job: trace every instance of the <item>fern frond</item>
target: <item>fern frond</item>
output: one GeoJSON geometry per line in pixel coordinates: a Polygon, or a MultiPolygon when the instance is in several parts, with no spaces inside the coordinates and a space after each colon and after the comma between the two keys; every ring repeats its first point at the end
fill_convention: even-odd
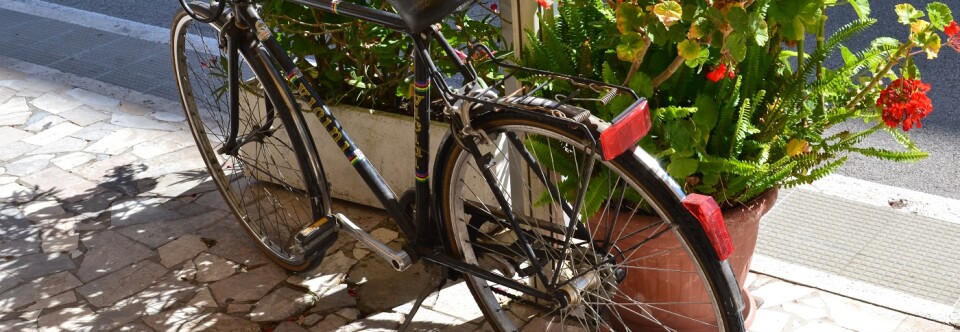
{"type": "Polygon", "coordinates": [[[742,151],[743,143],[747,136],[752,117],[753,109],[750,99],[746,99],[742,104],[740,108],[738,120],[734,130],[735,130],[732,136],[731,136],[733,140],[729,154],[730,156],[735,157],[739,156],[742,151]]]}
{"type": "Polygon", "coordinates": [[[833,173],[849,159],[845,156],[827,163],[819,167],[813,169],[807,174],[785,182],[783,187],[788,188],[803,184],[807,184],[812,183],[825,177],[833,173]]]}
{"type": "Polygon", "coordinates": [[[916,162],[924,159],[930,155],[927,152],[913,149],[905,151],[894,151],[870,147],[866,148],[850,148],[850,151],[856,152],[866,156],[872,157],[880,159],[901,162],[916,162]]]}

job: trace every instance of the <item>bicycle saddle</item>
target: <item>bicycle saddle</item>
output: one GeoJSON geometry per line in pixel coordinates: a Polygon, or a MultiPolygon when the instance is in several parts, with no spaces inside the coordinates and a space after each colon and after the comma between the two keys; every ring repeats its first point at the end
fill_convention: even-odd
{"type": "Polygon", "coordinates": [[[420,32],[431,25],[438,22],[451,13],[457,10],[461,6],[474,0],[386,0],[397,12],[406,24],[412,33],[420,32]]]}

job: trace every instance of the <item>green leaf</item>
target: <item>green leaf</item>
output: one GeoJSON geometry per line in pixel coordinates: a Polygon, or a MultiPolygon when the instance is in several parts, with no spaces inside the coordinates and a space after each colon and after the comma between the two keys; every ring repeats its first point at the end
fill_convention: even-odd
{"type": "Polygon", "coordinates": [[[700,44],[694,41],[687,39],[677,44],[678,54],[681,55],[687,61],[695,59],[699,57],[701,49],[700,44]]]}
{"type": "Polygon", "coordinates": [[[726,15],[727,20],[731,27],[736,31],[746,31],[749,29],[748,24],[748,16],[746,12],[743,8],[736,6],[731,7],[726,15]]]}
{"type": "Polygon", "coordinates": [[[841,55],[844,61],[845,65],[849,66],[857,62],[857,58],[848,48],[844,46],[840,46],[841,55]]]}
{"type": "Polygon", "coordinates": [[[757,27],[754,31],[754,36],[756,44],[760,46],[765,46],[769,38],[768,30],[768,26],[766,22],[762,20],[760,20],[757,27]]]}
{"type": "Polygon", "coordinates": [[[696,58],[689,60],[685,60],[685,65],[691,68],[695,68],[702,65],[708,61],[709,59],[710,52],[709,48],[701,48],[696,58]]]}
{"type": "Polygon", "coordinates": [[[696,159],[690,158],[682,158],[680,159],[671,160],[670,164],[667,167],[667,171],[670,175],[676,179],[683,179],[693,174],[697,171],[700,162],[696,159]]]}
{"type": "Polygon", "coordinates": [[[636,32],[629,32],[621,36],[621,43],[616,47],[617,53],[617,57],[621,60],[629,62],[633,62],[639,55],[639,54],[646,42],[640,34],[636,32]]]}
{"type": "Polygon", "coordinates": [[[898,22],[903,24],[908,25],[914,21],[924,16],[924,14],[911,5],[906,3],[902,4],[897,4],[895,7],[895,11],[898,17],[898,22]]]}
{"type": "Polygon", "coordinates": [[[859,19],[864,20],[868,18],[871,11],[869,3],[869,0],[848,0],[848,1],[857,14],[859,19]]]}
{"type": "Polygon", "coordinates": [[[746,45],[746,39],[742,32],[733,32],[725,39],[724,47],[735,60],[735,61],[739,62],[745,59],[747,50],[746,45]]]}
{"type": "Polygon", "coordinates": [[[693,114],[693,121],[700,132],[704,134],[704,140],[710,136],[710,132],[716,126],[719,114],[719,110],[714,99],[702,93],[697,96],[695,103],[695,107],[697,108],[697,112],[693,114]]]}
{"type": "Polygon", "coordinates": [[[641,8],[634,3],[628,2],[624,2],[617,6],[616,13],[616,25],[621,34],[626,34],[629,32],[636,32],[642,30],[643,24],[641,16],[642,12],[641,8]]]}
{"type": "Polygon", "coordinates": [[[941,47],[941,43],[940,36],[936,34],[931,33],[922,45],[924,50],[927,54],[927,59],[932,59],[936,58],[941,47]]]}
{"type": "Polygon", "coordinates": [[[803,39],[804,31],[804,26],[803,22],[800,17],[796,17],[791,20],[783,24],[783,36],[789,40],[799,40],[803,39]]]}
{"type": "Polygon", "coordinates": [[[927,5],[926,9],[929,16],[930,21],[933,26],[939,30],[943,31],[944,27],[949,24],[954,20],[950,9],[947,5],[940,2],[934,2],[927,5]]]}
{"type": "Polygon", "coordinates": [[[631,79],[628,86],[636,92],[639,96],[650,98],[653,94],[653,86],[651,78],[645,73],[641,72],[637,72],[631,79]]]}
{"type": "Polygon", "coordinates": [[[682,8],[678,2],[672,0],[659,3],[654,5],[653,12],[664,26],[668,28],[678,22],[679,22],[682,16],[682,8]]]}

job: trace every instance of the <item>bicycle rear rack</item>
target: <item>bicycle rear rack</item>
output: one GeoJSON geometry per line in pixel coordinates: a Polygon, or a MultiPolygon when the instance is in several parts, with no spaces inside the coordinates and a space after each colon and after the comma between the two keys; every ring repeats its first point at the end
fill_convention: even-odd
{"type": "MultiPolygon", "coordinates": [[[[466,64],[475,77],[479,77],[474,66],[474,61],[489,61],[499,68],[505,75],[500,79],[479,91],[463,91],[453,90],[449,94],[456,99],[477,103],[497,108],[525,111],[516,104],[502,102],[502,98],[495,99],[488,97],[490,92],[495,93],[505,91],[510,84],[511,78],[531,82],[537,82],[532,87],[517,83],[519,87],[499,97],[540,97],[549,99],[558,103],[549,106],[547,110],[558,110],[562,105],[574,104],[588,110],[596,108],[585,105],[590,102],[597,102],[602,106],[606,105],[618,96],[628,96],[632,102],[625,104],[630,106],[641,99],[634,91],[627,87],[575,76],[536,69],[522,66],[504,61],[496,58],[494,53],[484,44],[476,44],[471,47],[466,64]],[[557,94],[549,95],[544,93],[546,88],[559,81],[567,82],[574,89],[565,95],[557,94]]],[[[573,119],[578,122],[584,119],[573,119]]]]}

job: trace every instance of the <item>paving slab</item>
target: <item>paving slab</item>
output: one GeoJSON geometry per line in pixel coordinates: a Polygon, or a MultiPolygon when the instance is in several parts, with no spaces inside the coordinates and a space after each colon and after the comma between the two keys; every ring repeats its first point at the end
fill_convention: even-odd
{"type": "Polygon", "coordinates": [[[158,264],[148,261],[141,261],[118,270],[101,278],[85,284],[77,289],[78,293],[84,297],[91,304],[98,307],[109,306],[128,296],[132,295],[146,288],[162,277],[168,271],[158,264]]]}
{"type": "Polygon", "coordinates": [[[0,150],[0,160],[5,161],[11,161],[23,155],[28,152],[40,148],[37,146],[18,141],[16,142],[10,143],[3,146],[0,150]]]}
{"type": "Polygon", "coordinates": [[[111,225],[115,227],[120,227],[151,222],[162,222],[180,218],[180,215],[168,209],[161,204],[165,201],[160,198],[133,198],[116,201],[110,208],[111,216],[111,225]]]}
{"type": "Polygon", "coordinates": [[[137,144],[151,140],[166,134],[166,131],[129,128],[118,125],[114,125],[118,128],[122,128],[98,139],[96,142],[87,147],[84,151],[92,153],[116,155],[137,144]]]}
{"type": "Polygon", "coordinates": [[[20,159],[6,165],[6,173],[9,174],[19,176],[25,176],[37,172],[46,168],[50,160],[56,155],[50,154],[45,154],[43,155],[36,155],[20,159]]]}
{"type": "MultiPolygon", "coordinates": [[[[38,301],[50,299],[81,285],[81,282],[69,272],[62,272],[43,277],[30,280],[27,282],[2,294],[0,304],[0,312],[10,312],[15,309],[23,308],[38,301]]],[[[58,301],[65,302],[70,298],[61,297],[58,299],[47,301],[38,305],[45,307],[50,304],[58,301]]],[[[28,308],[26,311],[39,310],[35,308],[28,308]]]]}
{"type": "Polygon", "coordinates": [[[232,302],[236,302],[253,301],[258,300],[268,293],[268,292],[287,278],[286,272],[280,268],[271,264],[257,268],[245,273],[240,273],[226,279],[213,283],[209,287],[213,295],[219,304],[223,305],[232,302]]]}
{"type": "Polygon", "coordinates": [[[217,308],[218,306],[211,293],[209,288],[203,287],[186,305],[202,308],[217,308]]]}
{"type": "Polygon", "coordinates": [[[70,203],[86,200],[92,196],[98,195],[105,190],[95,185],[97,184],[74,173],[68,172],[55,166],[53,167],[48,167],[41,171],[20,178],[21,182],[34,186],[44,192],[50,193],[55,197],[63,202],[70,203]]]}
{"type": "Polygon", "coordinates": [[[33,134],[23,130],[12,127],[2,126],[0,129],[0,146],[4,146],[9,144],[29,137],[33,135],[33,134]]]}
{"type": "Polygon", "coordinates": [[[71,97],[79,103],[89,105],[93,105],[104,108],[111,108],[116,107],[120,104],[120,100],[84,89],[78,88],[73,88],[66,92],[65,94],[71,97]]]}
{"type": "Polygon", "coordinates": [[[88,126],[110,118],[110,114],[104,111],[95,109],[85,105],[80,106],[75,108],[61,113],[58,115],[69,121],[82,127],[88,126]]]}
{"type": "Polygon", "coordinates": [[[80,130],[71,134],[71,136],[87,140],[88,141],[97,141],[104,137],[121,129],[121,127],[103,122],[97,122],[87,126],[80,130]]]}
{"type": "Polygon", "coordinates": [[[65,123],[60,123],[37,133],[30,137],[22,139],[23,142],[34,145],[43,146],[54,143],[59,140],[66,137],[75,132],[80,130],[81,127],[72,123],[64,122],[65,123]]]}
{"type": "Polygon", "coordinates": [[[96,318],[95,313],[84,305],[78,305],[76,306],[69,306],[40,316],[37,322],[40,332],[80,331],[90,329],[90,325],[96,318]]]}
{"type": "Polygon", "coordinates": [[[27,154],[27,155],[42,154],[56,154],[72,152],[83,150],[87,143],[85,140],[72,137],[63,137],[53,142],[48,144],[38,149],[27,154]]]}
{"type": "Polygon", "coordinates": [[[168,268],[195,257],[207,248],[198,235],[187,235],[170,242],[158,248],[161,264],[168,268]]]}
{"type": "MultiPolygon", "coordinates": [[[[183,235],[192,233],[200,229],[210,225],[224,218],[227,214],[222,211],[212,211],[203,214],[184,217],[177,219],[160,222],[139,224],[119,228],[117,232],[124,235],[145,245],[150,248],[156,248],[183,235]]],[[[229,244],[230,234],[219,234],[212,231],[212,235],[206,235],[203,231],[199,234],[204,237],[215,236],[212,238],[221,240],[226,243],[219,242],[211,250],[217,246],[228,247],[233,246],[229,244]]],[[[236,237],[232,239],[239,239],[242,237],[236,237]]],[[[232,234],[237,235],[246,236],[241,234],[232,234]]]]}
{"type": "MultiPolygon", "coordinates": [[[[239,268],[238,264],[225,259],[210,253],[202,253],[194,259],[193,262],[196,268],[196,280],[200,282],[215,282],[226,278],[236,273],[239,268]]],[[[204,249],[208,248],[204,244],[204,249]]]]}
{"type": "Polygon", "coordinates": [[[0,203],[23,203],[34,199],[39,191],[34,188],[25,187],[16,182],[6,183],[7,184],[0,185],[0,203]]]}
{"type": "Polygon", "coordinates": [[[87,250],[77,274],[80,279],[87,282],[112,272],[117,271],[129,265],[155,255],[155,252],[113,231],[109,230],[83,237],[82,241],[87,250]]]}
{"type": "Polygon", "coordinates": [[[61,93],[49,92],[32,100],[30,104],[40,109],[53,114],[58,114],[65,111],[73,109],[81,105],[81,102],[66,96],[61,93]]]}
{"type": "MultiPolygon", "coordinates": [[[[0,240],[6,241],[10,241],[22,239],[30,237],[39,235],[39,228],[30,222],[17,207],[0,202],[0,240]]],[[[4,194],[3,186],[0,186],[0,195],[4,194]]],[[[6,193],[10,193],[8,190],[6,193]]]]}
{"type": "Polygon", "coordinates": [[[96,159],[96,156],[93,154],[82,152],[75,152],[60,156],[56,158],[51,159],[51,163],[64,170],[69,170],[86,163],[96,159]]]}
{"type": "Polygon", "coordinates": [[[199,231],[198,234],[205,238],[214,240],[216,244],[209,248],[208,252],[240,264],[247,266],[258,266],[272,262],[257,248],[255,243],[248,236],[231,214],[220,211],[213,215],[221,218],[214,220],[209,220],[212,225],[199,231]],[[239,241],[236,239],[244,239],[239,241]]]}
{"type": "Polygon", "coordinates": [[[23,256],[7,261],[0,260],[0,270],[18,278],[26,280],[59,272],[76,268],[76,266],[69,256],[58,253],[48,254],[44,253],[23,256]]]}
{"type": "Polygon", "coordinates": [[[255,322],[274,322],[288,319],[297,315],[305,311],[318,300],[311,294],[286,287],[280,287],[268,294],[258,301],[250,315],[251,320],[255,322]]]}
{"type": "Polygon", "coordinates": [[[110,306],[97,311],[98,315],[96,325],[101,328],[109,329],[128,324],[137,320],[144,316],[157,314],[178,305],[190,296],[197,287],[191,284],[171,279],[166,279],[160,281],[144,290],[138,293],[123,299],[110,306]]]}
{"type": "Polygon", "coordinates": [[[5,242],[0,244],[0,256],[9,258],[13,258],[40,253],[40,243],[36,237],[5,242]]]}
{"type": "Polygon", "coordinates": [[[60,124],[67,123],[66,119],[57,115],[42,111],[35,111],[31,113],[26,122],[23,123],[22,128],[26,130],[34,133],[46,130],[60,124]]]}

